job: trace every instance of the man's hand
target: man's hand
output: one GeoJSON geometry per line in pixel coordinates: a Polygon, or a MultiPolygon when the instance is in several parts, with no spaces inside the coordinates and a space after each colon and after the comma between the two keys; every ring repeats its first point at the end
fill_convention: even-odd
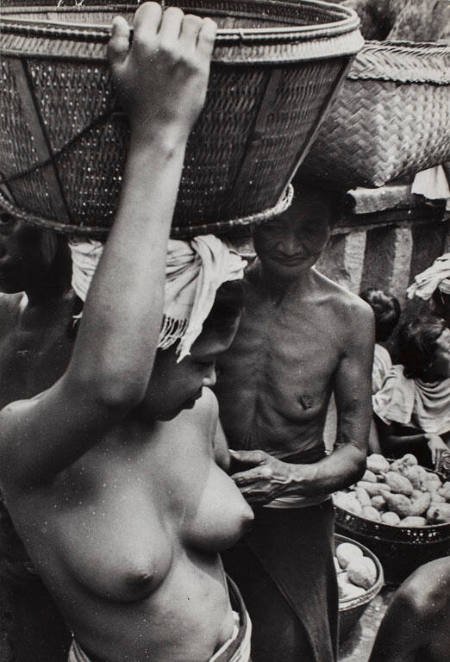
{"type": "Polygon", "coordinates": [[[230,449],[232,462],[239,462],[252,468],[231,475],[245,499],[250,503],[266,504],[285,493],[292,487],[293,481],[292,466],[273,457],[264,451],[259,450],[251,451],[235,451],[230,449]]]}
{"type": "Polygon", "coordinates": [[[112,35],[108,45],[108,56],[122,105],[127,111],[132,129],[139,139],[154,136],[164,128],[174,129],[181,139],[186,139],[202,108],[205,100],[211,59],[216,32],[216,24],[209,18],[204,19],[191,15],[184,15],[181,9],[171,7],[163,12],[160,5],[154,2],[146,2],[137,9],[134,19],[134,33],[131,41],[131,31],[125,19],[119,16],[114,19],[112,26],[112,35]]]}

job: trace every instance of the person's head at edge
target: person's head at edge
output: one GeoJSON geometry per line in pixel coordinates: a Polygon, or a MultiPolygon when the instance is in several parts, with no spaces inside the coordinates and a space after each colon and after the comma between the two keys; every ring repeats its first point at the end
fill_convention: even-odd
{"type": "Polygon", "coordinates": [[[430,317],[428,318],[419,318],[406,322],[400,327],[398,336],[399,358],[404,368],[406,378],[418,378],[426,382],[441,381],[450,376],[450,331],[446,326],[444,320],[430,317]]]}
{"type": "Polygon", "coordinates": [[[0,291],[7,294],[22,292],[41,294],[47,298],[53,292],[57,294],[70,288],[71,263],[66,238],[50,230],[36,227],[0,208],[0,291]]]}
{"type": "Polygon", "coordinates": [[[295,196],[291,207],[278,217],[257,226],[253,231],[254,246],[263,268],[267,273],[283,281],[295,280],[315,264],[328,243],[332,227],[338,218],[343,197],[343,191],[332,189],[319,182],[305,182],[295,184],[295,196]]]}
{"type": "Polygon", "coordinates": [[[375,341],[378,343],[387,341],[391,335],[399,320],[401,311],[400,304],[397,298],[391,294],[387,293],[380,289],[374,288],[367,288],[360,293],[360,297],[370,305],[374,313],[375,319],[375,341]]]}
{"type": "Polygon", "coordinates": [[[450,279],[448,278],[439,284],[432,294],[430,307],[432,312],[445,320],[447,327],[450,327],[450,279]]]}

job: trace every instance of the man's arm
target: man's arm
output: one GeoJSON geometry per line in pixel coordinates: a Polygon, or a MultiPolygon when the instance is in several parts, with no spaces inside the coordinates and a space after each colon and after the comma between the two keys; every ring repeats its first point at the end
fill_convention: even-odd
{"type": "Polygon", "coordinates": [[[335,394],[340,434],[338,444],[332,454],[316,463],[309,465],[299,465],[283,462],[262,451],[230,451],[233,458],[248,465],[254,465],[252,469],[234,474],[233,478],[244,496],[251,502],[266,503],[281,495],[317,496],[323,494],[328,494],[354,483],[363,475],[365,468],[369,431],[372,414],[371,399],[371,377],[373,357],[374,337],[373,313],[367,305],[357,302],[348,313],[351,318],[348,328],[345,351],[340,361],[335,378],[335,394]]]}

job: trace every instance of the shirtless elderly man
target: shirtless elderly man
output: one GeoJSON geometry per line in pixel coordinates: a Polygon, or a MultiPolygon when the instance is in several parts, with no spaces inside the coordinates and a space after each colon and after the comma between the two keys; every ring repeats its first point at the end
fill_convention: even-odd
{"type": "Polygon", "coordinates": [[[258,258],[247,271],[245,282],[245,307],[239,330],[230,350],[220,358],[220,377],[216,391],[219,400],[221,421],[231,448],[233,478],[255,510],[255,524],[240,544],[225,555],[225,567],[239,585],[253,620],[252,659],[256,662],[303,660],[321,662],[333,660],[336,654],[338,600],[332,554],[333,512],[329,494],[356,481],[364,471],[371,410],[371,374],[373,351],[373,314],[366,303],[313,269],[329,238],[330,226],[338,200],[336,195],[307,187],[298,190],[294,205],[280,218],[259,227],[253,237],[258,258]],[[333,389],[338,409],[339,441],[332,454],[327,456],[322,437],[328,402],[333,389]]]}

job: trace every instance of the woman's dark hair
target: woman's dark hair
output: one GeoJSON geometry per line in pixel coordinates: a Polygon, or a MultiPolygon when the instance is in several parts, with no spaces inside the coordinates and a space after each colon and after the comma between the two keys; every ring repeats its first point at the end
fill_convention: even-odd
{"type": "Polygon", "coordinates": [[[231,281],[227,281],[222,284],[217,291],[213,307],[204,324],[204,329],[225,329],[232,326],[240,315],[242,311],[244,303],[244,289],[242,279],[239,279],[231,281]]]}
{"type": "Polygon", "coordinates": [[[445,329],[445,324],[444,320],[432,317],[426,318],[417,318],[411,321],[407,321],[400,327],[398,336],[399,358],[404,367],[404,373],[407,378],[419,378],[426,379],[428,370],[433,361],[436,349],[436,345],[437,341],[445,329]]]}
{"type": "Polygon", "coordinates": [[[383,342],[388,340],[399,320],[401,311],[400,305],[398,299],[394,296],[379,289],[373,288],[368,288],[360,293],[360,297],[370,305],[374,313],[375,319],[375,342],[383,342]]]}

